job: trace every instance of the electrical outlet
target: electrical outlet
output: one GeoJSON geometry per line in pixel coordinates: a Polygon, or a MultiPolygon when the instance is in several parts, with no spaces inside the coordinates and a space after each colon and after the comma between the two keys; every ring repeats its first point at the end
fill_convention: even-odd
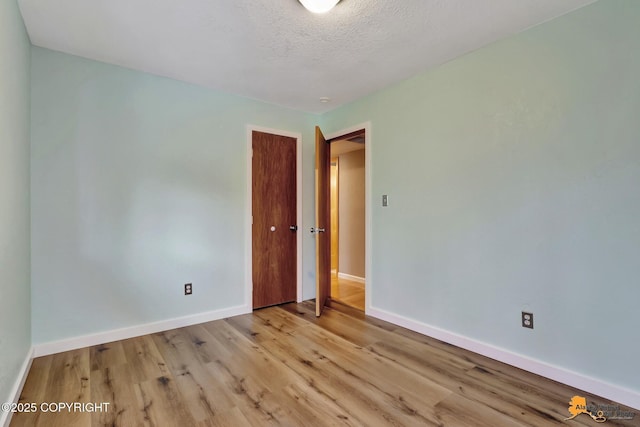
{"type": "Polygon", "coordinates": [[[187,295],[191,295],[192,293],[192,283],[188,283],[184,285],[184,294],[187,295]]]}
{"type": "Polygon", "coordinates": [[[522,327],[527,328],[533,329],[534,327],[533,313],[526,312],[522,312],[522,327]]]}

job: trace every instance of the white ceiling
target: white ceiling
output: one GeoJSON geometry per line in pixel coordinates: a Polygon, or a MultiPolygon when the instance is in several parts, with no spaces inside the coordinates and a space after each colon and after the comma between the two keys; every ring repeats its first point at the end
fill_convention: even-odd
{"type": "Polygon", "coordinates": [[[337,157],[343,154],[349,153],[354,151],[365,150],[365,143],[358,143],[347,140],[339,140],[337,141],[332,141],[330,145],[330,155],[333,159],[333,157],[337,157]]]}
{"type": "Polygon", "coordinates": [[[305,111],[320,113],[334,108],[480,47],[588,4],[596,0],[343,0],[334,9],[325,15],[315,15],[305,10],[297,0],[18,0],[27,29],[34,45],[180,80],[305,111]],[[319,102],[319,97],[330,97],[332,102],[324,104],[319,102]]]}

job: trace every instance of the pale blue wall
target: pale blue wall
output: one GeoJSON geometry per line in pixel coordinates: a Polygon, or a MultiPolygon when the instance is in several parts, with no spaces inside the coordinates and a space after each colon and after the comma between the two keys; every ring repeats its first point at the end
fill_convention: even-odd
{"type": "Polygon", "coordinates": [[[14,398],[8,394],[18,379],[18,374],[31,345],[30,318],[30,243],[29,220],[30,216],[29,187],[29,88],[30,46],[15,0],[1,0],[0,5],[0,403],[14,398]]]}
{"type": "Polygon", "coordinates": [[[372,173],[373,221],[372,306],[592,377],[640,391],[640,377],[637,370],[640,353],[638,305],[640,293],[640,2],[633,1],[603,1],[482,49],[323,116],[325,132],[372,120],[372,173]],[[520,313],[524,308],[535,313],[535,330],[520,327],[520,313]],[[381,194],[390,194],[390,207],[381,208],[381,194]]]}
{"type": "MultiPolygon", "coordinates": [[[[303,133],[304,165],[313,165],[313,129],[317,116],[220,93],[212,90],[34,47],[32,55],[32,275],[34,344],[242,305],[245,279],[246,125],[250,124],[303,133]],[[194,296],[183,296],[183,283],[193,282],[194,296]]],[[[312,266],[304,274],[306,297],[313,297],[313,239],[304,234],[305,266],[312,266]]],[[[305,194],[313,194],[313,168],[303,169],[305,194]]],[[[305,219],[312,219],[312,204],[304,205],[305,219]]],[[[301,224],[302,231],[312,224],[301,224]]]]}

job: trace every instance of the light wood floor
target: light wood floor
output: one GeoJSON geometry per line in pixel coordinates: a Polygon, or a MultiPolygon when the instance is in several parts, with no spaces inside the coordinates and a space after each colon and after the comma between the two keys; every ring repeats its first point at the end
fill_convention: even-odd
{"type": "Polygon", "coordinates": [[[331,299],[362,311],[365,309],[365,288],[364,284],[344,278],[339,278],[332,273],[331,278],[331,299]]]}
{"type": "MultiPolygon", "coordinates": [[[[273,425],[296,426],[401,426],[572,426],[598,425],[584,414],[567,422],[569,399],[576,394],[592,399],[588,394],[372,318],[367,318],[359,311],[334,303],[321,318],[315,318],[313,302],[268,308],[246,315],[35,359],[21,396],[21,402],[111,402],[107,413],[21,413],[14,416],[11,426],[252,426],[273,425]]],[[[619,422],[609,421],[605,425],[639,425],[631,421],[619,422]]],[[[597,403],[612,403],[595,397],[597,403]]]]}

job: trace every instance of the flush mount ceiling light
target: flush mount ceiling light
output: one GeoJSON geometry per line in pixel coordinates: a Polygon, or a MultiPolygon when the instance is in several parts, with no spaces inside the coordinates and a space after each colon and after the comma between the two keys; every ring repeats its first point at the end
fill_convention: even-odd
{"type": "Polygon", "coordinates": [[[340,0],[299,0],[305,8],[314,13],[325,13],[332,9],[340,0]]]}

